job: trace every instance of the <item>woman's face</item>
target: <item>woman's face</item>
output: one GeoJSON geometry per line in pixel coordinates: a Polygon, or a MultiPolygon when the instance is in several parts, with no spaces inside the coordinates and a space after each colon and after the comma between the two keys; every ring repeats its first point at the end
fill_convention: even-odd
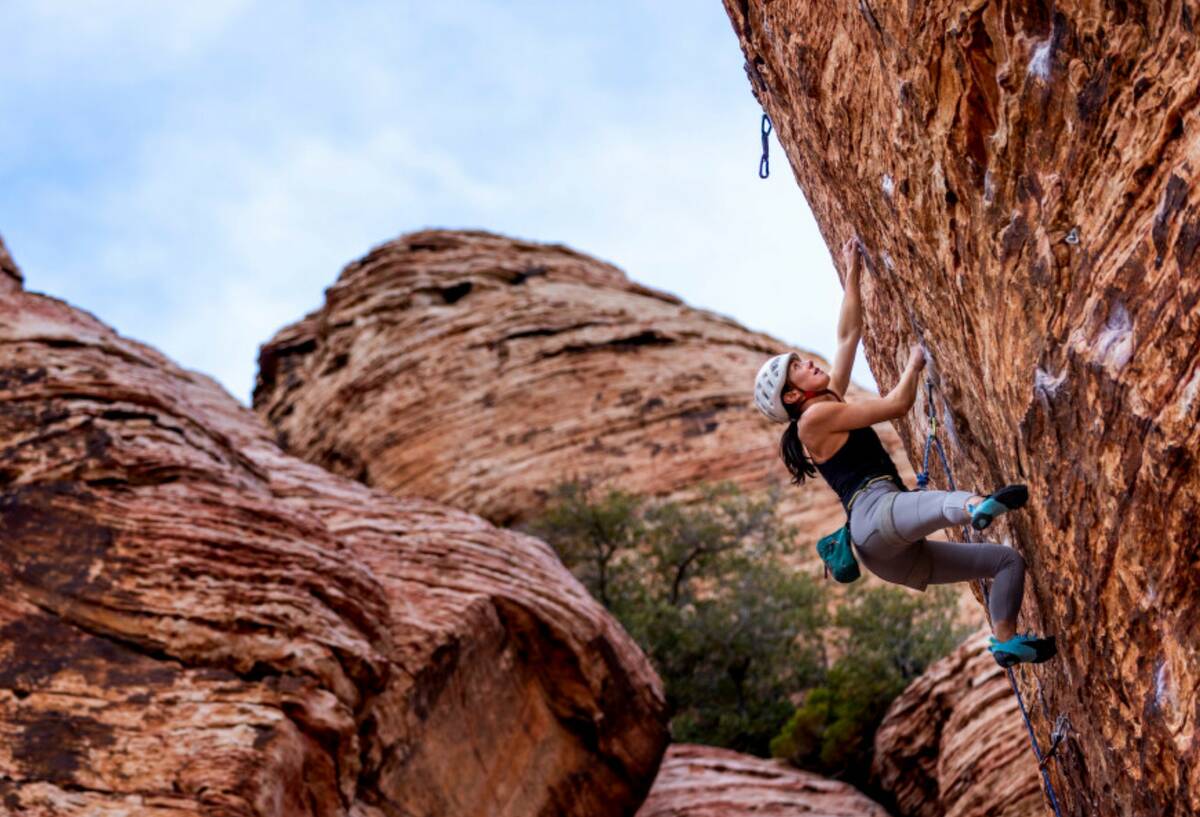
{"type": "Polygon", "coordinates": [[[803,391],[820,391],[828,387],[830,379],[828,374],[819,367],[814,360],[801,358],[793,358],[789,364],[787,380],[788,384],[781,396],[784,403],[795,403],[803,398],[803,391]]]}

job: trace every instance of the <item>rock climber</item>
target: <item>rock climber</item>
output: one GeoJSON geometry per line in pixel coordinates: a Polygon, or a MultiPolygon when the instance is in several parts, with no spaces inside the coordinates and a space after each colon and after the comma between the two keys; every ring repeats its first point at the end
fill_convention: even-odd
{"type": "Polygon", "coordinates": [[[860,279],[862,261],[858,239],[850,239],[842,249],[845,293],[839,319],[837,351],[828,374],[815,361],[791,352],[771,357],[758,371],[754,393],[756,406],[771,421],[788,424],[781,441],[781,455],[796,485],[819,473],[838,495],[847,512],[850,538],[864,566],[881,579],[923,591],[926,586],[985,578],[994,579],[988,604],[995,633],[988,647],[1000,666],[1046,661],[1056,653],[1054,639],[1016,633],[1016,624],[1024,589],[1025,561],[1015,549],[998,544],[931,541],[924,537],[940,529],[969,522],[976,530],[985,530],[996,517],[1026,505],[1028,493],[1025,485],[1007,485],[986,497],[964,491],[908,491],[871,425],[903,416],[913,406],[925,360],[922,348],[914,344],[899,383],[885,396],[848,402],[844,399],[862,330],[860,279]]]}

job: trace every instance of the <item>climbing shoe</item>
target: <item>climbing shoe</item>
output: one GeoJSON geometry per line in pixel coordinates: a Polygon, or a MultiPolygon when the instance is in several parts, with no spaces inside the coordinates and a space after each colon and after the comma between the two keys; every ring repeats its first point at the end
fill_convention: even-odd
{"type": "Polygon", "coordinates": [[[1006,641],[1000,642],[993,637],[989,638],[988,650],[1001,667],[1007,668],[1019,663],[1042,663],[1055,656],[1057,651],[1054,637],[1037,638],[1030,634],[1019,634],[1006,641]]]}
{"type": "Polygon", "coordinates": [[[977,505],[967,505],[971,518],[971,524],[974,529],[982,531],[988,527],[994,519],[1004,513],[1024,506],[1028,500],[1028,488],[1024,485],[1019,484],[1006,486],[993,493],[977,505]]]}

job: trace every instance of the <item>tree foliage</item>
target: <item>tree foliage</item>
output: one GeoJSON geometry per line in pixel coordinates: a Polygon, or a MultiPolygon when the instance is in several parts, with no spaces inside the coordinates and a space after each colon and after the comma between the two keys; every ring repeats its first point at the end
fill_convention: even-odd
{"type": "Polygon", "coordinates": [[[792,709],[788,695],[821,679],[824,660],[819,629],[827,622],[821,589],[813,578],[782,567],[778,559],[789,551],[794,533],[780,524],[774,511],[777,495],[750,499],[729,483],[702,488],[700,501],[687,506],[672,502],[653,503],[617,490],[603,492],[574,481],[557,487],[544,514],[531,524],[531,531],[553,545],[569,568],[618,619],[651,658],[665,683],[675,740],[703,742],[765,755],[771,738],[792,709]]]}
{"type": "Polygon", "coordinates": [[[803,768],[849,781],[865,789],[872,758],[874,734],[892,700],[932,663],[952,650],[968,633],[954,624],[955,593],[946,587],[933,587],[923,596],[895,587],[867,587],[855,584],[844,599],[835,618],[838,658],[828,670],[823,682],[808,690],[798,709],[771,744],[772,755],[785,758],[803,768]]]}
{"type": "Polygon", "coordinates": [[[951,625],[953,594],[933,592],[928,599],[894,588],[865,589],[856,584],[832,621],[828,584],[784,565],[796,535],[776,517],[777,494],[751,498],[729,483],[704,487],[695,503],[655,502],[617,490],[602,491],[582,481],[558,484],[544,513],[531,523],[529,531],[551,543],[565,563],[643,648],[664,680],[675,740],[705,743],[761,755],[772,752],[805,768],[853,779],[852,769],[869,769],[871,737],[889,702],[930,663],[950,650],[961,636],[951,625]]]}

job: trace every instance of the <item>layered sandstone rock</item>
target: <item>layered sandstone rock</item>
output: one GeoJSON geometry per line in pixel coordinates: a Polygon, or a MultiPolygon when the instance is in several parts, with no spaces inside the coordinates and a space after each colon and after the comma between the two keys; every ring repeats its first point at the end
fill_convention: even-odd
{"type": "Polygon", "coordinates": [[[780,761],[767,760],[713,747],[677,743],[669,748],[649,797],[637,813],[637,817],[797,817],[818,814],[822,817],[888,817],[885,810],[848,784],[830,780],[791,767],[780,761]]]}
{"type": "MultiPolygon", "coordinates": [[[[1045,706],[1034,707],[1041,742],[1060,712],[1075,729],[1052,774],[1066,813],[1095,815],[1200,813],[1200,764],[1196,764],[1200,537],[1200,398],[1200,193],[1195,182],[1200,153],[1200,10],[1195,4],[886,2],[726,0],[755,94],[770,116],[829,245],[861,234],[875,271],[864,279],[868,356],[883,387],[895,382],[901,361],[894,350],[919,341],[928,349],[952,464],[961,485],[987,487],[1017,479],[1029,483],[1034,500],[1028,512],[1012,517],[1011,537],[1030,563],[1025,622],[1059,635],[1060,659],[1020,677],[1027,697],[1034,697],[1030,673],[1041,677],[1045,706]]],[[[913,454],[924,430],[921,421],[908,421],[903,436],[913,454]]]]}
{"type": "Polygon", "coordinates": [[[0,237],[0,274],[5,275],[19,283],[23,283],[23,278],[18,267],[13,260],[6,246],[0,237]]]}
{"type": "MultiPolygon", "coordinates": [[[[327,293],[324,307],[282,331],[262,348],[254,405],[278,430],[283,447],[311,461],[397,495],[422,495],[479,513],[498,523],[516,523],[541,507],[550,488],[566,478],[591,479],[645,494],[688,500],[700,483],[731,480],[752,491],[788,481],[777,451],[781,427],[766,422],[752,406],[750,386],[761,362],[785,348],[779,342],[712,313],[689,308],[675,297],[634,284],[614,267],[561,246],[537,244],[479,232],[428,231],[403,236],[347,266],[327,293]]],[[[845,522],[836,497],[819,480],[784,493],[783,516],[809,534],[823,534],[845,522]]],[[[900,450],[895,432],[885,423],[878,428],[890,450],[900,450]]]]}
{"type": "Polygon", "coordinates": [[[912,683],[892,704],[876,734],[872,778],[895,798],[897,812],[905,817],[1031,817],[1044,813],[1037,761],[1030,748],[1028,737],[1006,675],[986,650],[986,631],[978,633],[912,683]]]}
{"type": "Polygon", "coordinates": [[[153,350],[120,337],[93,318],[56,300],[24,292],[5,254],[0,279],[0,715],[0,799],[6,813],[38,815],[449,815],[628,814],[649,787],[666,740],[660,683],[639,650],[539,541],[497,529],[477,517],[423,500],[397,500],[283,454],[260,421],[207,378],[181,370],[153,350]]]}

